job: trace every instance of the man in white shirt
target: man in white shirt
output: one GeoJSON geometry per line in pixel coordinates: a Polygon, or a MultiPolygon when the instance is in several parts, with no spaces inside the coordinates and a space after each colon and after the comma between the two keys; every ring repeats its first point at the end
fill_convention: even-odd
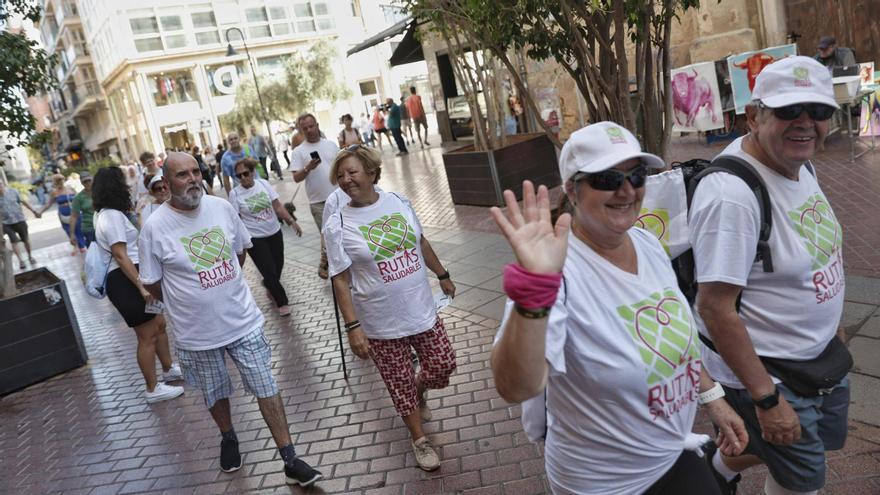
{"type": "MultiPolygon", "coordinates": [[[[305,181],[305,188],[309,200],[311,213],[319,231],[323,228],[322,220],[325,203],[329,195],[336,189],[330,182],[329,174],[334,160],[339,150],[336,144],[322,136],[316,118],[309,112],[298,117],[297,126],[299,130],[305,137],[305,141],[293,149],[290,168],[292,172],[294,181],[298,183],[305,181]]],[[[328,266],[323,237],[321,243],[321,257],[318,274],[322,279],[328,279],[328,266]]]]}
{"type": "Polygon", "coordinates": [[[809,163],[827,135],[832,114],[836,108],[830,73],[820,64],[807,56],[788,57],[767,66],[758,76],[746,113],[750,133],[732,143],[722,154],[740,159],[752,167],[764,183],[770,198],[772,234],[758,261],[758,243],[762,222],[760,201],[744,181],[728,173],[714,173],[699,182],[689,213],[690,237],[696,265],[698,325],[702,336],[712,340],[703,346],[703,363],[711,375],[724,386],[727,401],[745,421],[750,434],[746,454],[730,458],[715,452],[710,461],[723,493],[733,493],[741,471],[753,465],[766,464],[769,471],[764,491],[768,494],[814,494],[825,484],[825,451],[842,449],[846,438],[849,389],[846,373],[851,362],[840,326],[844,285],[841,229],[809,163]],[[791,361],[799,361],[812,369],[839,368],[824,384],[791,366],[791,361]]]}
{"type": "Polygon", "coordinates": [[[252,245],[250,235],[236,212],[226,200],[203,195],[200,168],[191,154],[171,152],[163,165],[163,179],[171,193],[171,198],[154,212],[144,225],[139,238],[140,278],[149,292],[164,302],[178,348],[178,357],[186,381],[203,391],[206,404],[221,433],[220,467],[223,472],[237,471],[242,465],[237,438],[232,424],[229,397],[232,393],[232,385],[225,365],[225,355],[229,354],[239,371],[246,390],[256,396],[260,411],[283,458],[287,484],[309,486],[322,478],[322,474],[297,457],[291,439],[283,402],[271,369],[271,351],[263,331],[264,320],[242,275],[245,250],[252,245]]]}

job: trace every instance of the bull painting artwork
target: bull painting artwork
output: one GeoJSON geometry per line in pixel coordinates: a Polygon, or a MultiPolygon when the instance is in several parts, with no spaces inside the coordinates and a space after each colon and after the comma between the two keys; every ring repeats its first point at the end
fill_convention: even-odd
{"type": "Polygon", "coordinates": [[[671,85],[673,101],[673,130],[682,132],[705,131],[724,127],[724,123],[714,62],[706,62],[683,67],[673,70],[671,76],[671,85]]]}
{"type": "Polygon", "coordinates": [[[758,51],[745,52],[728,57],[727,61],[736,110],[736,114],[743,114],[745,106],[751,101],[751,91],[754,86],[757,75],[768,65],[774,61],[790,56],[797,55],[797,44],[788,44],[769,48],[758,51]]]}

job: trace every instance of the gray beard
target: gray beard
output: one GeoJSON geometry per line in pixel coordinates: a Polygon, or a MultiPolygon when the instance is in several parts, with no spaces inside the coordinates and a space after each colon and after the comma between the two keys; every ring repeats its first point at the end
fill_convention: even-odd
{"type": "Polygon", "coordinates": [[[195,208],[199,206],[203,193],[202,188],[198,188],[192,193],[187,192],[181,195],[173,194],[171,195],[177,203],[184,206],[191,208],[195,208]]]}

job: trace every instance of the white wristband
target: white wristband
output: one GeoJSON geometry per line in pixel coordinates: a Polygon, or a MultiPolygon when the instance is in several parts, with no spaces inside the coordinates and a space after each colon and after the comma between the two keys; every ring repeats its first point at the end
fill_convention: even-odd
{"type": "Polygon", "coordinates": [[[698,395],[698,404],[703,405],[716,400],[724,397],[725,393],[723,388],[721,384],[717,382],[714,382],[714,386],[710,389],[698,395]]]}

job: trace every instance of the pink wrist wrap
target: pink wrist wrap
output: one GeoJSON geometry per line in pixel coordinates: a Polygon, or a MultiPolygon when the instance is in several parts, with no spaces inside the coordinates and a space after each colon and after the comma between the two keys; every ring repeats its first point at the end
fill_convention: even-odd
{"type": "Polygon", "coordinates": [[[505,266],[503,277],[503,287],[505,292],[515,304],[526,309],[549,308],[554,305],[562,279],[562,273],[550,274],[541,274],[530,272],[514,262],[505,266]]]}

